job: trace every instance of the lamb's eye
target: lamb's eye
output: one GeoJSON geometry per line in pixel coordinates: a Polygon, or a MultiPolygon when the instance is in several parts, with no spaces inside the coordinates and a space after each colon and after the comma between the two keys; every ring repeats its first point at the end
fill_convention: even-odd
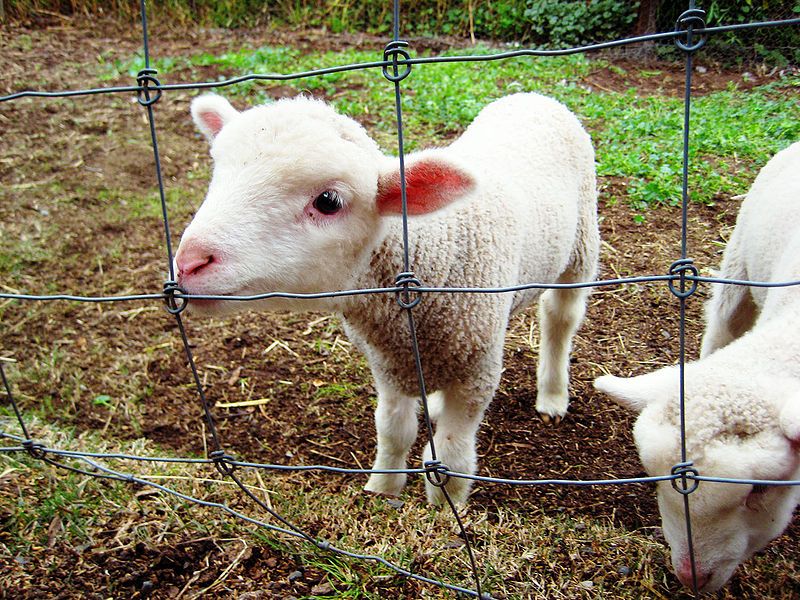
{"type": "Polygon", "coordinates": [[[313,207],[321,213],[325,215],[333,215],[343,208],[343,203],[338,193],[332,190],[326,190],[314,199],[313,203],[313,207]]]}

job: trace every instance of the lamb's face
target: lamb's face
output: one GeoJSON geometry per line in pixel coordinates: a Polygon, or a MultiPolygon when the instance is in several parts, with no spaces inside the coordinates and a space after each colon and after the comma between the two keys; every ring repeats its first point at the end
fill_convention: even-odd
{"type": "MultiPolygon", "coordinates": [[[[795,507],[800,499],[800,488],[793,486],[770,486],[700,482],[698,488],[688,495],[696,573],[698,589],[704,592],[715,591],[725,584],[739,565],[780,535],[790,522],[795,507]]],[[[775,423],[773,428],[755,433],[733,432],[729,435],[719,435],[702,450],[696,448],[690,455],[700,475],[750,480],[795,480],[800,474],[796,450],[775,423]]],[[[664,535],[671,548],[672,565],[680,581],[689,588],[693,585],[684,501],[684,497],[674,489],[671,482],[659,482],[658,487],[658,501],[664,535]]],[[[636,440],[647,472],[653,475],[668,473],[680,455],[678,445],[670,441],[671,448],[665,453],[663,437],[656,441],[652,436],[655,430],[659,436],[668,435],[670,440],[679,440],[678,426],[665,427],[664,410],[660,407],[647,407],[639,418],[635,431],[636,440]]]]}
{"type": "MultiPolygon", "coordinates": [[[[179,283],[189,294],[248,295],[276,291],[303,293],[341,289],[380,231],[380,220],[375,204],[379,165],[383,158],[377,147],[358,124],[340,115],[321,102],[301,98],[255,108],[239,113],[217,95],[195,99],[192,112],[198,125],[211,142],[214,170],[206,199],[185,232],[175,258],[179,283]]],[[[242,307],[242,302],[194,301],[189,307],[212,313],[242,307]]]]}
{"type": "MultiPolygon", "coordinates": [[[[692,537],[698,589],[705,592],[715,591],[725,584],[738,566],[782,533],[791,520],[794,509],[800,499],[800,490],[795,487],[769,487],[740,484],[724,484],[701,482],[698,489],[689,495],[692,537]]],[[[659,482],[658,487],[658,501],[664,535],[671,548],[672,565],[681,583],[691,588],[693,584],[683,496],[675,491],[669,482],[659,482]]],[[[751,469],[732,473],[729,464],[708,464],[706,460],[695,461],[695,466],[702,475],[740,478],[781,480],[794,479],[794,474],[757,472],[751,469]]]]}
{"type": "MultiPolygon", "coordinates": [[[[791,481],[800,479],[800,395],[796,394],[796,381],[757,374],[739,375],[739,371],[718,361],[720,351],[706,359],[687,365],[685,413],[687,456],[701,476],[751,480],[791,481]]],[[[782,533],[791,520],[793,511],[800,500],[800,489],[796,486],[756,486],[745,484],[725,484],[701,481],[698,488],[688,495],[695,572],[699,590],[710,593],[724,585],[738,566],[782,533]]],[[[595,387],[611,396],[618,402],[640,413],[634,428],[634,436],[642,463],[650,476],[668,475],[681,458],[677,369],[666,368],[646,375],[626,379],[607,376],[596,379],[595,387]]],[[[664,535],[671,548],[672,562],[677,577],[688,587],[693,587],[693,581],[685,512],[684,496],[667,481],[658,483],[657,495],[664,535]]]]}

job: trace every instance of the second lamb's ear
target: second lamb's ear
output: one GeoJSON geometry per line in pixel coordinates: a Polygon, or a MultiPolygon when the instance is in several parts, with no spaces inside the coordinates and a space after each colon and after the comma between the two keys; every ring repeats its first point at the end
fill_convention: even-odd
{"type": "Polygon", "coordinates": [[[800,393],[789,397],[780,412],[779,419],[780,427],[783,433],[796,449],[800,449],[800,393]]]}
{"type": "Polygon", "coordinates": [[[194,122],[202,134],[211,142],[227,122],[240,113],[224,98],[215,94],[205,94],[194,99],[191,104],[191,112],[194,122]]]}
{"type": "Polygon", "coordinates": [[[639,414],[649,403],[665,398],[670,392],[668,386],[678,387],[678,373],[672,368],[668,367],[640,376],[628,378],[622,378],[609,375],[598,377],[594,382],[594,388],[608,395],[618,404],[639,414]]]}
{"type": "MultiPolygon", "coordinates": [[[[417,160],[405,166],[407,209],[408,215],[419,215],[433,212],[459,199],[474,189],[475,182],[472,176],[460,167],[445,159],[429,156],[417,160]]],[[[385,215],[402,215],[402,202],[399,170],[396,169],[380,177],[376,201],[378,212],[385,215]]]]}

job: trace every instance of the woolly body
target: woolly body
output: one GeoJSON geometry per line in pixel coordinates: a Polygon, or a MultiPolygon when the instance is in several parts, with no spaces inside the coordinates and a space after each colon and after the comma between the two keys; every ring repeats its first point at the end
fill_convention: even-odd
{"type": "MultiPolygon", "coordinates": [[[[320,102],[301,97],[238,113],[218,96],[203,96],[192,105],[195,120],[212,142],[215,169],[208,196],[184,235],[176,258],[180,283],[191,293],[240,295],[274,290],[296,292],[386,287],[404,270],[398,160],[383,155],[361,126],[320,102]],[[319,214],[315,198],[326,189],[343,198],[343,208],[334,215],[319,214]]],[[[425,287],[492,287],[531,283],[590,281],[594,278],[598,252],[594,158],[591,141],[574,116],[555,100],[533,94],[517,94],[492,103],[481,112],[465,133],[448,147],[415,153],[406,158],[411,268],[425,287]]],[[[509,316],[542,295],[542,339],[537,410],[558,418],[566,413],[568,356],[571,338],[583,317],[586,293],[581,290],[529,290],[504,294],[427,294],[413,311],[427,389],[440,391],[435,442],[438,458],[452,470],[473,474],[476,468],[475,434],[500,379],[504,338],[509,316]]],[[[418,378],[413,356],[407,316],[391,295],[360,295],[314,301],[272,300],[259,302],[263,308],[320,309],[341,312],[348,335],[368,357],[378,392],[376,419],[378,447],[374,469],[402,469],[417,433],[418,378]]],[[[398,495],[406,481],[403,474],[372,474],[367,490],[398,495]]],[[[452,478],[446,488],[458,502],[467,499],[469,480],[452,478]]],[[[190,307],[216,312],[233,308],[233,302],[190,303],[190,307]]],[[[428,484],[429,499],[441,502],[441,490],[428,484]]]]}
{"type": "MultiPolygon", "coordinates": [[[[773,288],[714,284],[713,294],[706,306],[706,326],[700,359],[685,366],[685,412],[687,455],[701,475],[752,480],[800,480],[800,287],[773,288]]],[[[800,499],[800,487],[758,485],[701,483],[689,498],[698,589],[711,592],[725,584],[737,566],[785,530],[800,499]]],[[[772,282],[784,282],[800,280],[800,142],[775,155],[760,172],[741,207],[737,223],[724,254],[720,276],[726,279],[772,282]]],[[[642,463],[651,476],[667,474],[680,457],[678,369],[671,367],[627,380],[606,375],[597,379],[594,386],[640,414],[633,430],[642,463]]],[[[692,588],[693,582],[682,497],[666,482],[658,483],[658,498],[665,536],[671,547],[673,567],[683,583],[692,588]]]]}

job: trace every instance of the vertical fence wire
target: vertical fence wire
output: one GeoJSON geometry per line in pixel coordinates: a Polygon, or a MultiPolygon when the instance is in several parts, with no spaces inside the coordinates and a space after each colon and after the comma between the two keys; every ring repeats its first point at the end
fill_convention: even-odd
{"type": "Polygon", "coordinates": [[[408,218],[407,184],[405,174],[405,157],[401,83],[412,71],[407,65],[401,73],[397,60],[398,56],[410,57],[404,49],[408,44],[400,38],[400,0],[393,0],[393,39],[387,47],[393,61],[391,75],[384,69],[384,74],[394,85],[395,110],[397,133],[403,240],[403,271],[395,281],[405,281],[405,290],[402,294],[404,300],[397,302],[406,313],[420,396],[431,455],[430,463],[425,465],[426,469],[431,467],[435,470],[426,472],[427,481],[440,491],[456,522],[466,551],[475,587],[475,593],[480,598],[484,598],[480,577],[470,538],[459,512],[447,488],[448,476],[442,476],[442,471],[447,469],[447,465],[441,465],[437,458],[434,435],[426,389],[423,366],[418,341],[413,311],[419,303],[421,295],[411,302],[408,285],[415,280],[411,269],[408,218]]]}
{"type": "MultiPolygon", "coordinates": [[[[240,463],[225,453],[193,356],[181,313],[192,298],[177,286],[167,204],[156,130],[154,107],[165,89],[180,89],[185,86],[163,86],[156,77],[157,73],[151,66],[146,0],[140,0],[144,66],[137,76],[137,87],[62,93],[17,92],[0,100],[7,100],[27,95],[45,96],[136,91],[138,103],[145,107],[151,139],[164,229],[169,278],[160,297],[166,302],[168,311],[174,315],[197,393],[212,440],[214,450],[209,453],[209,462],[214,464],[222,477],[231,479],[244,494],[287,529],[280,528],[245,516],[225,506],[188,497],[163,486],[109,469],[89,459],[87,454],[62,452],[33,442],[0,359],[0,378],[23,435],[21,449],[51,465],[84,474],[149,485],[203,505],[216,506],[246,521],[301,538],[323,550],[330,550],[345,556],[378,562],[402,575],[460,593],[481,598],[491,598],[490,594],[483,592],[478,566],[468,532],[445,485],[449,477],[464,474],[453,473],[438,461],[413,313],[413,309],[422,299],[422,291],[428,292],[414,276],[410,259],[401,82],[410,74],[412,65],[431,61],[424,59],[412,59],[405,49],[409,44],[400,39],[400,0],[393,1],[392,41],[384,48],[384,61],[349,68],[382,67],[384,76],[394,85],[395,112],[399,158],[403,238],[403,272],[397,276],[394,287],[377,291],[394,292],[401,310],[406,312],[431,457],[423,469],[405,471],[424,474],[430,483],[439,487],[457,523],[467,554],[475,589],[467,589],[413,573],[380,557],[355,553],[340,549],[323,540],[318,540],[282,516],[250,490],[234,471],[237,466],[266,466],[240,463]],[[88,463],[93,470],[84,470],[50,458],[50,454],[65,457],[77,457],[88,463]]],[[[702,279],[688,257],[689,160],[693,54],[703,46],[708,31],[703,20],[704,12],[696,8],[694,0],[689,0],[689,8],[679,18],[673,39],[678,47],[685,52],[686,74],[684,95],[681,218],[681,258],[673,264],[668,277],[630,278],[619,281],[665,280],[679,301],[679,397],[681,462],[674,467],[670,476],[593,482],[559,481],[560,484],[602,484],[668,480],[683,497],[694,593],[698,593],[698,579],[695,562],[689,496],[697,488],[699,473],[692,466],[686,448],[685,387],[686,329],[686,303],[702,279]]],[[[37,297],[1,293],[0,297],[35,299],[77,299],[65,296],[37,297]]],[[[522,484],[533,483],[480,477],[473,477],[480,480],[522,484]]],[[[323,470],[346,472],[371,472],[367,470],[354,470],[318,467],[323,470]]],[[[77,298],[84,301],[115,301],[121,298],[77,298]]],[[[489,60],[493,58],[461,57],[460,60],[489,60]]],[[[599,48],[619,45],[619,42],[595,45],[599,48]]],[[[16,439],[10,435],[0,432],[0,438],[16,439]]],[[[793,19],[786,24],[799,24],[800,19],[793,19]]],[[[194,84],[195,88],[209,87],[204,84],[194,84]]],[[[667,36],[659,34],[652,39],[662,39],[667,36]]],[[[540,55],[547,55],[548,51],[535,51],[540,55]]],[[[126,457],[150,461],[145,457],[126,457]]],[[[331,72],[346,68],[321,70],[331,72]]],[[[780,285],[797,285],[797,281],[780,285]]],[[[587,51],[579,48],[568,51],[587,51]]],[[[770,26],[775,23],[753,25],[770,26]]],[[[308,73],[292,77],[306,77],[308,73]]],[[[730,30],[737,27],[715,29],[730,30]]]]}
{"type": "MultiPolygon", "coordinates": [[[[681,227],[680,292],[678,295],[679,309],[679,422],[681,455],[680,459],[685,469],[689,467],[686,445],[686,417],[685,413],[686,399],[685,379],[686,365],[686,317],[687,301],[696,289],[696,283],[686,290],[685,272],[689,269],[694,269],[694,274],[697,274],[688,255],[689,161],[693,60],[694,53],[703,45],[703,38],[696,42],[693,34],[695,27],[702,30],[705,26],[703,19],[705,12],[696,8],[695,0],[689,0],[688,9],[678,19],[677,28],[686,30],[685,44],[680,38],[676,39],[676,44],[685,54],[685,77],[682,143],[681,194],[681,227]]],[[[682,496],[693,592],[698,595],[698,577],[692,530],[692,522],[690,508],[690,495],[697,487],[696,480],[690,483],[685,476],[681,478],[680,487],[673,486],[682,496]]]]}
{"type": "Polygon", "coordinates": [[[26,441],[30,440],[31,438],[17,403],[10,384],[5,373],[4,362],[1,358],[0,361],[0,375],[7,398],[12,407],[14,414],[26,441]]]}

